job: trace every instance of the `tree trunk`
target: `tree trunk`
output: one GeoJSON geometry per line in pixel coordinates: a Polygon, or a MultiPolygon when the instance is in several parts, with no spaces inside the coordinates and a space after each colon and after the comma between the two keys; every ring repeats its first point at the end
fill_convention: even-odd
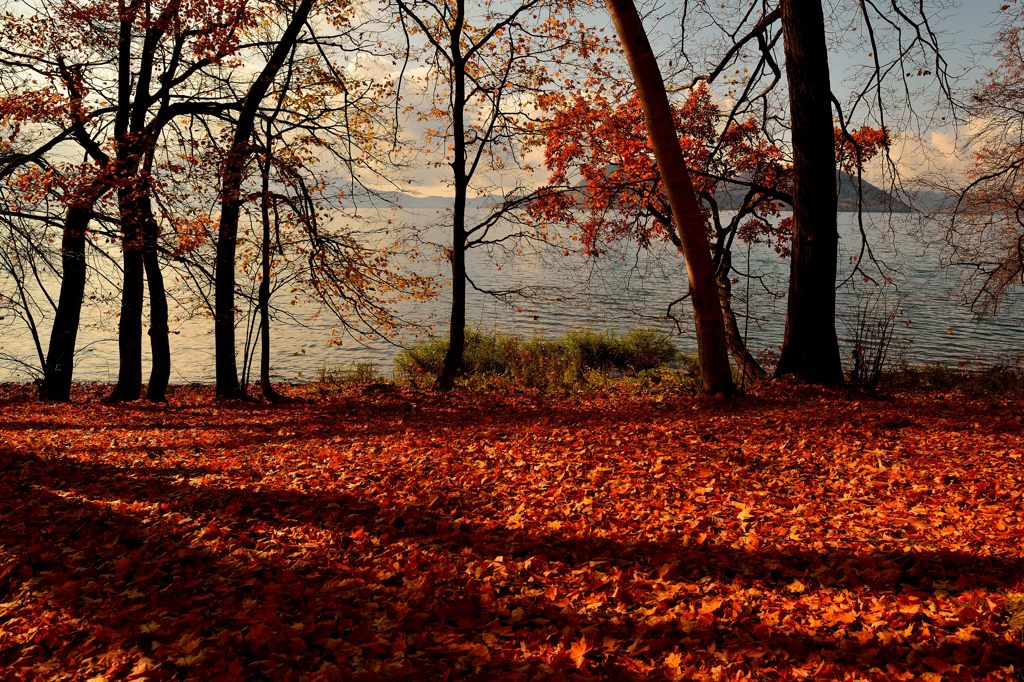
{"type": "Polygon", "coordinates": [[[821,0],[806,2],[782,0],[782,21],[792,123],[791,127],[794,167],[792,251],[785,335],[776,376],[791,374],[807,382],[829,385],[843,384],[843,375],[835,326],[835,315],[838,231],[837,226],[836,163],[827,49],[821,0]]]}
{"type": "MultiPolygon", "coordinates": [[[[466,288],[465,237],[461,229],[455,229],[453,233],[453,249],[451,255],[452,285],[452,301],[450,317],[449,343],[436,384],[436,389],[445,391],[453,389],[458,374],[462,367],[465,344],[466,300],[466,288]]],[[[464,215],[464,195],[462,212],[457,208],[454,212],[456,225],[460,224],[457,216],[464,215]]]]}
{"type": "Polygon", "coordinates": [[[726,337],[721,305],[705,225],[678,140],[666,91],[656,59],[635,6],[631,0],[605,0],[629,64],[643,108],[651,143],[672,211],[673,219],[683,247],[693,308],[703,391],[711,393],[732,394],[735,390],[728,358],[726,337]]]}
{"type": "Polygon", "coordinates": [[[143,259],[150,304],[150,318],[151,372],[147,387],[146,399],[153,402],[165,402],[171,367],[167,297],[158,256],[158,246],[159,228],[152,211],[149,194],[139,198],[139,210],[143,219],[144,242],[143,259]]]}
{"type": "Polygon", "coordinates": [[[768,376],[757,359],[751,352],[736,321],[736,314],[732,307],[732,285],[727,274],[724,279],[719,275],[719,293],[722,298],[722,313],[725,318],[725,338],[733,362],[743,375],[743,382],[754,385],[768,376]]]}
{"type": "Polygon", "coordinates": [[[313,0],[302,0],[264,67],[249,87],[243,102],[224,164],[221,192],[221,217],[219,225],[215,277],[215,335],[216,393],[218,398],[242,398],[244,393],[239,383],[236,358],[234,297],[235,289],[235,260],[241,203],[241,187],[246,163],[252,152],[251,139],[259,106],[296,42],[309,14],[313,0]]]}
{"type": "Polygon", "coordinates": [[[466,168],[467,156],[465,122],[466,90],[466,64],[462,52],[461,38],[465,15],[464,0],[457,0],[456,7],[455,25],[451,32],[451,54],[453,81],[452,104],[453,154],[452,162],[454,191],[451,262],[452,276],[452,300],[448,346],[436,384],[438,390],[447,391],[453,388],[458,374],[462,369],[465,346],[466,298],[466,260],[467,238],[465,225],[467,197],[470,178],[466,168]]]}
{"type": "Polygon", "coordinates": [[[270,192],[269,181],[272,139],[269,130],[265,142],[267,153],[267,159],[262,170],[261,216],[262,222],[261,264],[262,276],[258,296],[261,342],[260,373],[261,390],[265,398],[271,402],[279,401],[282,397],[272,386],[270,375],[270,322],[269,311],[271,267],[270,192]]]}
{"type": "MultiPolygon", "coordinates": [[[[132,401],[140,397],[142,378],[141,359],[142,337],[141,326],[144,292],[144,269],[142,251],[143,241],[140,215],[137,210],[138,173],[141,159],[133,148],[138,142],[130,133],[133,116],[142,117],[141,107],[132,109],[132,94],[135,83],[132,48],[133,25],[142,4],[135,1],[126,6],[122,0],[119,4],[118,62],[118,87],[117,106],[114,124],[114,139],[116,143],[116,175],[118,182],[118,208],[122,234],[123,282],[120,317],[118,327],[119,370],[117,383],[109,397],[110,401],[132,401]]],[[[152,62],[142,55],[139,61],[138,83],[139,91],[148,93],[148,76],[151,72],[152,62]]]]}
{"type": "Polygon", "coordinates": [[[137,188],[134,182],[118,191],[119,213],[122,225],[123,271],[123,283],[121,309],[118,330],[119,369],[117,382],[109,397],[110,401],[132,401],[140,398],[142,383],[142,318],[144,306],[144,281],[145,273],[143,253],[143,238],[142,216],[138,208],[137,188]]]}
{"type": "Polygon", "coordinates": [[[85,245],[87,228],[92,216],[92,202],[87,205],[72,205],[68,207],[62,239],[61,251],[62,271],[59,298],[48,347],[43,380],[39,391],[41,399],[65,402],[69,400],[74,367],[74,355],[86,281],[85,245]]]}
{"type": "MultiPolygon", "coordinates": [[[[215,277],[215,358],[216,394],[218,398],[241,398],[243,394],[239,383],[236,359],[234,293],[235,289],[234,264],[236,250],[240,199],[224,199],[219,225],[215,277]]],[[[228,190],[228,182],[225,176],[225,195],[228,190]]],[[[234,193],[238,194],[239,178],[234,193]]]]}

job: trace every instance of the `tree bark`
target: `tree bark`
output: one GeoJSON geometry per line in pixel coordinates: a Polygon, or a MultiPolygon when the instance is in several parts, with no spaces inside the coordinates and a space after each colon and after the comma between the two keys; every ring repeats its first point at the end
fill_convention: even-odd
{"type": "Polygon", "coordinates": [[[716,279],[712,264],[706,228],[678,140],[667,95],[657,62],[633,0],[605,0],[629,64],[643,108],[652,147],[672,211],[673,219],[683,247],[694,317],[703,391],[710,393],[732,394],[735,390],[728,358],[726,335],[716,279]]]}
{"type": "MultiPolygon", "coordinates": [[[[267,158],[262,170],[261,216],[262,224],[261,265],[262,276],[258,296],[261,342],[260,373],[261,392],[269,402],[278,402],[282,397],[272,386],[270,374],[270,352],[271,348],[269,304],[271,292],[270,280],[271,276],[270,183],[270,170],[273,140],[268,127],[265,143],[267,158]]],[[[274,214],[276,221],[277,211],[275,206],[274,214]]]]}
{"type": "Polygon", "coordinates": [[[838,232],[837,226],[836,166],[828,57],[821,0],[805,2],[782,0],[782,23],[792,122],[791,129],[794,163],[793,218],[790,276],[785,334],[776,376],[791,374],[810,383],[836,385],[844,383],[835,325],[835,315],[838,232]]]}
{"type": "Polygon", "coordinates": [[[64,402],[69,401],[74,367],[74,355],[86,281],[85,245],[87,228],[92,216],[93,203],[84,204],[73,204],[68,207],[61,245],[62,273],[58,303],[47,351],[43,382],[40,386],[40,399],[64,402]]]}
{"type": "Polygon", "coordinates": [[[235,336],[235,260],[240,213],[242,204],[241,191],[245,165],[252,152],[251,138],[255,128],[255,119],[262,101],[297,40],[312,7],[313,0],[302,0],[263,69],[249,87],[243,102],[224,164],[221,193],[221,218],[219,223],[215,277],[215,335],[216,393],[218,398],[227,399],[244,397],[237,370],[235,336]]]}
{"type": "Polygon", "coordinates": [[[109,397],[110,401],[133,401],[141,397],[142,377],[142,318],[144,307],[144,285],[145,271],[143,253],[143,232],[136,194],[138,190],[133,182],[130,186],[118,188],[119,213],[122,225],[123,273],[122,296],[118,331],[119,369],[117,382],[109,397]]]}
{"type": "Polygon", "coordinates": [[[121,0],[119,4],[118,63],[118,86],[117,107],[114,124],[114,139],[116,143],[116,175],[118,182],[118,205],[122,236],[123,280],[121,307],[118,329],[119,369],[117,382],[109,397],[110,401],[131,401],[140,398],[142,382],[141,355],[142,342],[141,321],[143,309],[144,287],[141,218],[137,210],[138,173],[141,161],[136,147],[138,140],[132,138],[133,122],[144,118],[144,107],[138,106],[143,94],[148,95],[149,78],[152,72],[152,53],[146,50],[152,46],[149,38],[139,59],[138,84],[133,71],[132,38],[135,21],[142,3],[134,0],[128,4],[121,0]],[[133,108],[132,95],[135,86],[139,94],[133,108]]]}
{"type": "Polygon", "coordinates": [[[466,204],[470,177],[466,169],[467,159],[465,122],[466,90],[466,64],[463,56],[461,41],[465,15],[464,0],[457,0],[455,23],[450,35],[451,41],[450,45],[453,78],[452,109],[453,121],[453,158],[452,162],[454,191],[451,262],[452,278],[452,301],[449,325],[449,344],[435,385],[438,390],[451,390],[462,367],[465,345],[466,273],[466,204]]]}
{"type": "MultiPolygon", "coordinates": [[[[461,230],[455,229],[453,233],[453,244],[456,245],[451,254],[452,288],[452,300],[450,316],[449,343],[436,384],[436,389],[444,391],[451,390],[462,367],[465,348],[466,300],[466,259],[465,237],[461,230]]],[[[459,224],[459,215],[464,215],[465,196],[463,196],[463,210],[454,210],[455,222],[459,224]]],[[[456,206],[460,202],[456,198],[456,206]]]]}
{"type": "Polygon", "coordinates": [[[147,400],[154,402],[165,402],[171,367],[167,296],[159,261],[158,248],[159,228],[152,210],[150,196],[147,194],[139,198],[138,209],[142,217],[144,242],[143,249],[143,259],[150,304],[150,322],[151,370],[146,393],[147,400]]]}

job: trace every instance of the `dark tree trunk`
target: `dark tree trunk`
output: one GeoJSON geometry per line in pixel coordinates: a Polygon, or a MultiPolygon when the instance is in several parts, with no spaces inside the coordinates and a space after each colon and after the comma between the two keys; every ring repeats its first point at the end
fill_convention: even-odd
{"type": "Polygon", "coordinates": [[[295,44],[309,14],[313,0],[302,0],[263,69],[250,86],[243,101],[230,146],[224,163],[221,192],[221,217],[219,225],[215,277],[215,315],[216,393],[218,398],[242,398],[244,394],[238,378],[235,341],[235,260],[240,212],[242,203],[241,188],[246,163],[252,152],[251,139],[259,106],[295,44]]]}
{"type": "Polygon", "coordinates": [[[151,372],[147,387],[146,399],[155,402],[165,402],[171,367],[167,296],[159,261],[158,250],[159,230],[148,194],[139,198],[139,211],[142,216],[144,236],[143,259],[150,304],[150,318],[151,372]]]}
{"type": "Polygon", "coordinates": [[[119,369],[117,382],[109,397],[110,401],[133,401],[141,397],[142,377],[142,318],[144,307],[144,285],[145,271],[143,253],[143,236],[142,217],[138,205],[137,188],[133,185],[120,188],[118,193],[119,209],[123,233],[123,283],[121,309],[118,329],[119,369]]]}
{"type": "MultiPolygon", "coordinates": [[[[261,208],[262,227],[261,264],[262,276],[258,296],[261,342],[260,373],[261,392],[268,401],[277,402],[282,397],[272,386],[270,374],[270,349],[271,351],[269,304],[271,292],[271,237],[270,184],[269,180],[272,140],[269,130],[266,139],[267,159],[262,170],[262,185],[261,208]]],[[[274,216],[278,216],[275,207],[274,216]]]]}
{"type": "Polygon", "coordinates": [[[92,216],[92,202],[87,205],[69,205],[65,221],[61,249],[62,273],[59,298],[47,352],[43,381],[40,387],[40,399],[65,402],[69,400],[74,368],[74,355],[86,281],[85,245],[87,228],[92,216]]]}
{"type": "MultiPolygon", "coordinates": [[[[466,260],[465,237],[461,229],[454,229],[453,234],[453,249],[451,253],[452,288],[452,302],[450,316],[449,345],[435,386],[440,390],[451,390],[462,367],[465,345],[466,301],[466,260]]],[[[465,196],[463,194],[462,211],[458,209],[459,202],[456,198],[455,225],[461,225],[459,215],[464,215],[465,196]]]]}
{"type": "MultiPolygon", "coordinates": [[[[234,294],[235,290],[234,263],[236,250],[240,200],[237,196],[238,192],[236,187],[235,198],[223,200],[218,237],[215,276],[215,359],[216,393],[218,398],[243,398],[243,392],[239,383],[236,358],[234,294]]],[[[228,183],[225,176],[225,191],[228,183]]],[[[240,179],[234,184],[241,185],[240,179]]]]}
{"type": "Polygon", "coordinates": [[[785,335],[776,376],[791,374],[807,382],[828,385],[843,384],[843,375],[835,327],[835,315],[838,231],[837,225],[836,166],[828,57],[821,1],[782,0],[781,7],[792,123],[791,128],[794,162],[792,254],[785,335]]]}
{"type": "Polygon", "coordinates": [[[152,69],[152,59],[140,54],[137,84],[133,68],[132,39],[134,22],[140,10],[141,3],[133,2],[126,7],[122,2],[118,39],[118,88],[117,107],[114,124],[114,138],[117,144],[116,163],[118,186],[118,207],[122,234],[123,284],[118,334],[119,367],[117,383],[108,399],[112,401],[130,401],[138,399],[141,393],[142,376],[141,359],[142,341],[141,322],[143,310],[144,288],[143,239],[140,214],[137,209],[138,173],[141,160],[134,148],[138,141],[129,134],[133,120],[144,117],[144,107],[132,107],[133,86],[138,86],[139,91],[148,94],[148,82],[152,69]]]}
{"type": "Polygon", "coordinates": [[[452,276],[452,303],[449,324],[449,344],[435,385],[438,390],[447,391],[453,389],[457,377],[462,368],[465,345],[466,297],[466,259],[467,239],[465,223],[466,217],[466,204],[470,178],[467,168],[467,153],[465,123],[466,89],[466,64],[462,51],[461,41],[465,18],[465,8],[463,0],[458,0],[454,27],[451,32],[451,54],[453,81],[452,102],[453,154],[452,164],[454,189],[452,243],[450,257],[452,276]]]}
{"type": "Polygon", "coordinates": [[[709,393],[732,394],[735,390],[729,363],[723,315],[705,225],[680,146],[663,80],[654,54],[635,6],[631,0],[605,0],[631,70],[643,108],[651,144],[670,204],[673,218],[685,256],[700,362],[702,390],[709,393]]]}

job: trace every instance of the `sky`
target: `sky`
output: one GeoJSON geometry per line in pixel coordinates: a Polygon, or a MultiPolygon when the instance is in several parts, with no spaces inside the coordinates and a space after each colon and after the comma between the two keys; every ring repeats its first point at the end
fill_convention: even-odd
{"type": "MultiPolygon", "coordinates": [[[[921,89],[913,96],[917,117],[907,117],[900,104],[892,106],[886,113],[886,122],[891,128],[894,140],[892,155],[905,182],[935,172],[960,172],[965,166],[964,149],[971,124],[959,129],[950,124],[950,118],[942,119],[948,112],[935,109],[934,104],[938,98],[934,77],[911,77],[910,84],[921,89]]],[[[1000,8],[1007,0],[940,0],[932,2],[925,0],[926,8],[951,74],[957,77],[953,83],[965,93],[994,63],[993,42],[1000,8]]],[[[833,89],[843,101],[862,76],[858,76],[858,67],[872,62],[866,49],[849,48],[858,42],[856,33],[835,35],[829,58],[833,89]]],[[[678,3],[672,2],[650,9],[655,5],[647,0],[638,0],[638,6],[649,11],[645,24],[657,49],[660,43],[663,55],[671,56],[673,42],[678,39],[678,3]]],[[[438,168],[428,167],[432,158],[421,157],[423,166],[408,168],[409,192],[423,195],[450,196],[451,190],[445,185],[450,171],[445,164],[438,168]]],[[[844,9],[848,19],[852,0],[825,0],[826,14],[832,6],[844,9]]],[[[868,179],[885,185],[885,173],[880,165],[867,171],[868,179]]],[[[589,18],[596,23],[608,25],[599,2],[589,18]]],[[[898,1],[901,6],[915,5],[905,0],[879,0],[875,6],[888,6],[890,1],[898,1]]],[[[841,24],[835,17],[829,17],[831,27],[841,24]]],[[[716,8],[737,0],[723,0],[716,8]]],[[[408,131],[415,135],[415,124],[408,131]]]]}
{"type": "MultiPolygon", "coordinates": [[[[961,74],[958,84],[966,89],[994,63],[993,39],[995,30],[994,23],[1003,4],[1011,0],[924,0],[952,74],[961,74]]],[[[902,121],[897,110],[889,121],[895,132],[893,152],[905,177],[912,178],[928,170],[960,170],[965,160],[956,154],[966,137],[950,124],[926,117],[915,121],[902,121]]],[[[440,167],[432,167],[438,157],[412,153],[406,175],[408,192],[424,195],[451,195],[446,183],[450,170],[443,162],[440,167]]],[[[836,49],[830,53],[830,68],[834,89],[842,100],[854,81],[857,67],[868,62],[867,51],[847,51],[836,49]]],[[[667,45],[678,38],[678,2],[653,2],[649,0],[636,0],[641,8],[662,16],[655,26],[647,22],[652,39],[667,45]]],[[[848,8],[856,4],[851,0],[824,0],[827,13],[830,7],[848,8]]],[[[608,24],[599,1],[591,13],[592,21],[608,24]]],[[[407,132],[411,140],[415,140],[422,135],[415,122],[409,122],[407,132]]],[[[876,6],[885,6],[892,2],[908,5],[917,4],[908,0],[876,0],[876,6]]],[[[712,9],[733,3],[742,3],[746,0],[720,0],[711,5],[712,9]]],[[[929,96],[934,100],[935,91],[921,93],[921,102],[925,105],[929,96]]],[[[7,6],[19,7],[22,3],[13,2],[7,6]]],[[[913,79],[917,84],[931,79],[913,79]]],[[[690,0],[695,6],[701,0],[690,0]]]]}

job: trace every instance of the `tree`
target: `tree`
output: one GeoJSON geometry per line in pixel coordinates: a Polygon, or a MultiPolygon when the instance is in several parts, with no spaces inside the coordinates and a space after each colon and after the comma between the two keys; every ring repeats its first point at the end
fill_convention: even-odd
{"type": "Polygon", "coordinates": [[[235,262],[239,217],[243,199],[241,191],[245,166],[253,150],[252,139],[260,106],[278,73],[296,44],[313,5],[313,0],[301,0],[293,8],[287,25],[262,69],[248,87],[237,119],[234,124],[231,142],[224,161],[221,190],[221,214],[217,239],[215,307],[216,391],[218,398],[241,398],[244,394],[239,383],[236,359],[235,332],[235,262]]]}
{"type": "MultiPolygon", "coordinates": [[[[122,311],[118,326],[119,360],[118,382],[110,396],[116,400],[134,400],[141,392],[141,339],[144,281],[148,276],[151,302],[151,334],[154,359],[148,397],[162,401],[170,373],[167,308],[157,252],[158,224],[152,208],[151,168],[162,130],[177,118],[220,112],[222,105],[206,101],[193,90],[195,77],[236,49],[235,32],[245,15],[236,1],[216,7],[179,1],[120,0],[116,6],[106,3],[78,4],[52,0],[40,3],[29,16],[7,12],[2,16],[10,41],[2,50],[10,66],[41,79],[67,109],[48,116],[49,138],[29,158],[43,159],[46,154],[56,155],[64,141],[75,141],[88,159],[73,191],[65,192],[67,212],[62,243],[62,279],[41,392],[45,398],[68,400],[85,281],[85,250],[89,226],[98,205],[112,189],[116,192],[123,256],[122,311]]],[[[15,79],[14,98],[25,93],[17,89],[27,79],[15,79]]]]}
{"type": "Polygon", "coordinates": [[[551,70],[562,68],[575,52],[598,58],[605,52],[600,35],[587,33],[576,19],[564,16],[571,4],[547,0],[527,0],[506,6],[492,1],[468,7],[465,0],[398,0],[402,24],[410,41],[408,56],[424,47],[434,82],[424,85],[442,101],[421,115],[424,120],[441,121],[441,127],[428,130],[428,141],[438,141],[452,171],[451,242],[445,250],[452,272],[452,301],[449,322],[449,343],[436,384],[441,391],[451,389],[461,368],[465,344],[466,300],[467,284],[475,287],[465,265],[467,252],[478,245],[494,246],[524,237],[522,232],[494,236],[492,231],[529,202],[531,193],[518,185],[510,191],[504,183],[510,181],[508,167],[521,161],[517,156],[532,127],[528,110],[539,94],[552,88],[551,70]],[[466,209],[471,192],[488,195],[482,186],[489,172],[504,174],[502,185],[486,188],[501,196],[475,221],[466,209]]]}
{"type": "Polygon", "coordinates": [[[671,109],[654,53],[632,0],[606,0],[606,5],[613,21],[636,84],[638,96],[642,105],[652,148],[665,189],[686,262],[700,362],[702,387],[705,392],[731,394],[734,389],[728,358],[725,328],[706,233],[704,220],[677,137],[671,109]]]}
{"type": "Polygon", "coordinates": [[[0,58],[4,66],[3,93],[0,104],[4,119],[12,127],[0,178],[53,190],[56,200],[49,207],[63,206],[61,249],[61,284],[43,368],[40,396],[45,399],[68,401],[74,365],[74,353],[85,287],[87,231],[96,205],[113,186],[113,169],[104,152],[95,143],[88,128],[96,118],[113,110],[88,101],[83,74],[85,62],[106,65],[94,55],[102,38],[85,29],[74,10],[83,8],[55,7],[45,3],[29,17],[6,10],[0,17],[0,58]],[[68,142],[76,142],[93,158],[91,162],[52,161],[48,158],[68,142]]]}
{"type": "MultiPolygon", "coordinates": [[[[793,198],[794,222],[786,334],[777,374],[795,374],[808,381],[829,384],[843,381],[834,321],[837,260],[834,194],[836,163],[830,162],[833,121],[837,118],[844,141],[852,146],[859,188],[863,160],[852,122],[859,118],[888,138],[893,110],[902,110],[913,116],[913,96],[919,91],[910,79],[926,76],[948,106],[952,100],[946,66],[923,4],[859,3],[831,6],[830,18],[841,30],[825,24],[820,2],[797,4],[784,0],[777,5],[739,0],[727,4],[684,3],[682,22],[684,50],[679,65],[700,74],[690,83],[725,81],[732,104],[728,119],[756,112],[764,134],[792,150],[796,179],[793,198]],[[827,40],[852,41],[868,55],[867,77],[854,84],[845,106],[830,88],[827,40]],[[789,95],[785,115],[775,93],[783,78],[775,48],[782,38],[789,95]],[[704,43],[705,53],[693,43],[695,33],[703,42],[709,34],[716,35],[721,44],[704,43]],[[892,77],[904,79],[891,98],[885,86],[892,77]],[[704,29],[691,34],[688,27],[704,24],[704,29]],[[706,71],[694,64],[706,61],[706,71]],[[856,32],[845,29],[852,25],[862,29],[856,32]],[[697,14],[703,13],[708,22],[701,22],[697,14]]],[[[861,247],[852,268],[867,277],[864,256],[873,261],[865,230],[861,224],[861,247]]],[[[885,166],[897,184],[896,165],[890,161],[885,166]]]]}
{"type": "Polygon", "coordinates": [[[342,333],[355,339],[390,337],[399,324],[394,312],[395,301],[431,296],[432,283],[394,262],[394,244],[378,229],[345,224],[359,222],[346,208],[348,194],[374,195],[366,180],[381,180],[381,167],[389,168],[386,142],[392,135],[389,108],[394,102],[392,84],[385,77],[360,71],[359,58],[377,55],[375,27],[346,3],[313,3],[273,13],[257,32],[263,72],[256,79],[227,84],[242,103],[223,136],[209,136],[187,154],[188,164],[164,183],[198,185],[200,195],[212,182],[221,184],[214,203],[221,213],[209,216],[215,231],[202,223],[182,225],[177,248],[192,289],[214,317],[221,397],[244,397],[257,344],[260,348],[260,384],[267,400],[280,398],[270,384],[270,319],[275,314],[290,315],[271,305],[271,293],[286,284],[314,299],[337,318],[342,333]],[[240,375],[234,351],[236,330],[246,328],[240,375]],[[249,303],[246,323],[236,325],[238,301],[249,303]],[[206,264],[218,263],[212,274],[206,264]],[[225,315],[231,315],[231,325],[224,324],[225,315]]]}
{"type": "Polygon", "coordinates": [[[0,337],[6,340],[28,333],[35,353],[35,362],[31,362],[17,354],[7,352],[0,342],[0,362],[26,370],[40,382],[45,375],[46,362],[41,321],[51,314],[55,304],[48,286],[55,274],[59,274],[59,253],[47,239],[55,221],[47,220],[46,211],[49,201],[60,201],[49,192],[39,195],[38,190],[17,191],[16,187],[0,184],[0,229],[4,246],[0,251],[0,326],[4,330],[0,337]]]}
{"type": "MultiPolygon", "coordinates": [[[[282,223],[302,226],[306,239],[295,241],[294,262],[308,261],[306,282],[351,333],[376,325],[382,334],[395,324],[388,308],[392,299],[425,295],[425,280],[391,269],[389,249],[373,235],[353,235],[319,225],[317,213],[331,202],[319,159],[339,161],[332,169],[364,167],[373,161],[376,116],[386,103],[386,87],[355,79],[327,59],[329,49],[363,55],[362,26],[351,22],[349,4],[326,4],[315,20],[307,21],[313,3],[283,6],[279,3],[126,0],[118,5],[42,0],[20,12],[5,13],[0,58],[7,68],[0,75],[0,116],[12,126],[10,136],[0,136],[0,179],[46,189],[51,198],[39,223],[55,227],[54,208],[64,206],[61,293],[44,368],[43,395],[68,400],[86,277],[86,251],[99,235],[90,228],[97,216],[116,222],[124,260],[119,342],[120,369],[113,399],[135,399],[141,388],[141,337],[144,291],[149,290],[153,365],[147,397],[162,399],[169,378],[168,307],[160,267],[171,261],[199,290],[216,280],[213,255],[204,245],[214,244],[210,208],[227,200],[226,227],[230,233],[233,208],[260,203],[282,223]],[[286,42],[297,43],[289,30],[307,37],[296,93],[273,77],[251,81],[241,59],[263,54],[272,62],[295,51],[282,47],[275,31],[283,17],[286,42]],[[249,193],[247,163],[264,143],[263,122],[272,139],[259,159],[270,188],[249,193]],[[281,117],[269,117],[261,101],[272,92],[281,117]],[[75,163],[66,160],[77,143],[86,161],[75,163]]],[[[200,291],[200,300],[213,312],[216,297],[200,291]]],[[[259,306],[269,318],[268,292],[264,289],[259,306]]],[[[218,271],[221,277],[234,277],[234,262],[218,271]]],[[[10,271],[20,277],[21,270],[12,261],[10,271]]]]}
{"type": "MultiPolygon", "coordinates": [[[[541,140],[549,175],[547,187],[529,207],[538,222],[573,226],[587,254],[601,255],[607,243],[628,238],[644,249],[660,239],[681,247],[672,223],[672,214],[651,149],[641,107],[632,88],[627,85],[618,91],[603,84],[545,98],[542,108],[550,117],[541,140]]],[[[721,124],[727,118],[704,82],[698,82],[684,97],[673,104],[673,122],[704,214],[730,354],[749,382],[765,378],[764,370],[746,347],[743,331],[732,305],[733,280],[748,275],[732,266],[733,245],[762,243],[788,257],[792,218],[780,218],[780,211],[792,202],[792,166],[779,147],[764,136],[756,119],[750,117],[721,124]]],[[[854,174],[889,144],[885,131],[865,127],[846,133],[837,128],[834,132],[837,157],[844,172],[854,174]]]]}
{"type": "MultiPolygon", "coordinates": [[[[550,184],[530,207],[537,220],[573,226],[579,234],[586,254],[600,255],[606,243],[628,238],[644,249],[657,240],[671,241],[679,250],[682,245],[672,219],[672,210],[652,151],[641,105],[632,87],[626,86],[618,93],[605,86],[552,96],[543,105],[552,118],[544,130],[543,143],[550,184]]],[[[737,238],[746,242],[769,241],[775,246],[788,236],[787,223],[775,221],[783,201],[788,201],[790,173],[777,147],[762,137],[754,119],[729,124],[729,130],[720,135],[718,128],[722,113],[705,84],[697,84],[682,101],[672,105],[673,126],[700,202],[701,217],[711,243],[711,258],[723,314],[729,352],[748,382],[764,378],[764,371],[746,347],[732,304],[732,278],[743,275],[733,270],[730,250],[737,238]],[[727,217],[719,208],[720,194],[741,191],[738,209],[727,217]]]]}
{"type": "Polygon", "coordinates": [[[967,172],[966,183],[959,187],[949,187],[948,180],[941,183],[957,198],[947,218],[946,238],[949,248],[948,261],[962,270],[967,301],[978,315],[994,314],[1013,287],[1024,284],[1024,134],[1024,9],[1018,2],[1004,6],[997,42],[998,65],[976,85],[972,94],[969,111],[977,127],[969,142],[973,163],[967,172]]]}
{"type": "Polygon", "coordinates": [[[781,16],[791,117],[791,141],[793,152],[793,222],[785,335],[776,375],[792,374],[807,382],[823,384],[842,384],[844,379],[835,322],[838,245],[836,179],[837,167],[833,142],[832,101],[824,20],[820,0],[798,3],[791,0],[781,0],[781,16]]]}

